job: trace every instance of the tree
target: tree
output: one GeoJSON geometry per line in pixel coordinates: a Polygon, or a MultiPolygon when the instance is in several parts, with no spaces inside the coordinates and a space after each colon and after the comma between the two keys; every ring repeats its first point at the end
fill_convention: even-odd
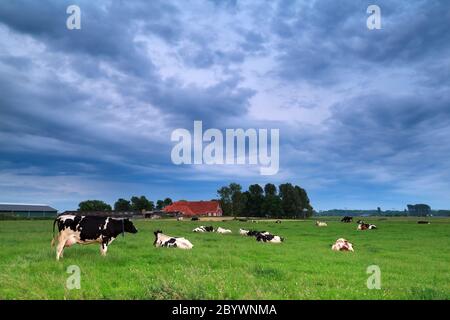
{"type": "Polygon", "coordinates": [[[156,205],[156,210],[162,210],[165,206],[165,205],[163,200],[157,200],[156,205]]]}
{"type": "Polygon", "coordinates": [[[131,210],[131,206],[130,201],[126,200],[122,198],[119,198],[114,204],[114,210],[117,211],[129,211],[131,210]]]}
{"type": "Polygon", "coordinates": [[[313,212],[313,208],[310,204],[310,200],[306,192],[306,190],[296,185],[295,188],[300,197],[300,201],[301,209],[303,213],[303,217],[308,217],[312,216],[313,212]]]}
{"type": "Polygon", "coordinates": [[[244,212],[246,204],[246,200],[243,196],[242,189],[241,185],[240,185],[236,183],[230,183],[229,188],[231,195],[231,215],[236,216],[241,216],[244,212]]]}
{"type": "Polygon", "coordinates": [[[264,194],[264,199],[261,210],[263,214],[271,216],[282,217],[283,213],[283,210],[281,204],[281,200],[277,193],[277,189],[275,185],[270,183],[269,183],[265,185],[264,190],[265,196],[264,194]]]}
{"type": "Polygon", "coordinates": [[[301,196],[301,193],[299,189],[294,187],[291,183],[287,183],[279,185],[279,192],[281,199],[281,205],[283,210],[286,217],[298,217],[303,215],[303,208],[301,196]]]}
{"type": "Polygon", "coordinates": [[[154,210],[154,204],[153,202],[148,200],[145,196],[137,197],[138,196],[133,196],[131,199],[132,209],[136,211],[149,211],[154,210]]]}
{"type": "Polygon", "coordinates": [[[277,192],[277,188],[274,184],[268,183],[263,188],[257,184],[250,185],[247,191],[242,192],[242,187],[236,183],[230,183],[230,185],[222,187],[217,191],[217,193],[224,215],[243,216],[268,216],[281,218],[282,217],[309,217],[314,213],[307,194],[305,190],[298,186],[295,186],[290,183],[281,184],[279,187],[279,192],[277,192]]]}
{"type": "Polygon", "coordinates": [[[264,188],[265,196],[271,195],[273,196],[277,195],[277,190],[275,185],[270,183],[267,183],[264,188]]]}
{"type": "Polygon", "coordinates": [[[248,214],[251,216],[261,216],[263,215],[262,210],[262,206],[264,199],[264,191],[260,185],[258,184],[254,184],[249,186],[248,194],[247,205],[248,214]]]}
{"type": "Polygon", "coordinates": [[[220,204],[224,215],[235,216],[241,216],[245,212],[246,200],[242,192],[242,186],[236,183],[230,183],[229,186],[225,186],[220,188],[217,192],[219,199],[220,204]]]}
{"type": "Polygon", "coordinates": [[[279,193],[281,201],[281,205],[284,213],[286,217],[290,217],[292,216],[295,209],[293,194],[292,189],[293,189],[291,184],[287,183],[283,184],[279,184],[279,193]]]}
{"type": "Polygon", "coordinates": [[[166,198],[163,200],[157,200],[156,204],[156,208],[157,210],[161,210],[165,207],[172,204],[173,203],[171,198],[166,198]]]}
{"type": "Polygon", "coordinates": [[[247,191],[240,193],[240,198],[239,202],[241,207],[240,208],[240,212],[237,213],[236,216],[248,216],[248,211],[249,213],[248,206],[249,192],[247,191]]]}
{"type": "Polygon", "coordinates": [[[100,200],[87,200],[79,203],[79,206],[78,211],[112,211],[112,209],[110,205],[100,200]]]}
{"type": "Polygon", "coordinates": [[[164,207],[170,205],[174,204],[173,203],[172,199],[170,198],[165,198],[163,202],[164,202],[164,207]]]}
{"type": "Polygon", "coordinates": [[[231,193],[232,195],[230,188],[226,186],[225,186],[216,191],[219,198],[219,202],[223,212],[223,215],[232,215],[232,204],[231,193]]]}

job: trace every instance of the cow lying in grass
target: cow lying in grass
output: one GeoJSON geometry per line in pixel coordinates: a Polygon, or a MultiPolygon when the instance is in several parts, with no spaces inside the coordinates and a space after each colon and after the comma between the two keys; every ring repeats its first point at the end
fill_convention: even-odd
{"type": "Polygon", "coordinates": [[[232,231],[228,229],[225,229],[221,227],[218,227],[216,231],[218,233],[224,234],[231,233],[232,233],[232,231]]]}
{"type": "Polygon", "coordinates": [[[255,238],[258,234],[262,234],[267,235],[271,233],[264,231],[249,230],[241,229],[239,231],[240,235],[249,236],[255,236],[255,238]]]}
{"type": "Polygon", "coordinates": [[[358,224],[357,230],[368,230],[377,229],[376,225],[372,224],[368,224],[363,221],[360,220],[357,222],[358,224]]]}
{"type": "Polygon", "coordinates": [[[429,221],[425,221],[421,220],[416,223],[421,224],[430,224],[430,222],[429,221]]]}
{"type": "MultiPolygon", "coordinates": [[[[108,247],[118,235],[123,234],[126,232],[133,233],[137,233],[137,230],[129,219],[122,219],[106,217],[92,216],[64,215],[60,215],[54,220],[53,227],[53,234],[55,229],[55,224],[57,224],[59,233],[57,237],[58,243],[56,250],[56,259],[59,260],[63,255],[63,251],[65,247],[69,247],[75,244],[82,244],[101,243],[100,247],[101,255],[105,256],[107,252],[108,247]]],[[[54,247],[55,237],[54,235],[50,246],[54,247]]]]}
{"type": "Polygon", "coordinates": [[[184,249],[192,249],[193,245],[190,241],[184,238],[180,237],[174,237],[163,234],[161,230],[158,230],[154,232],[155,238],[155,240],[153,244],[155,247],[168,247],[184,249]]]}
{"type": "Polygon", "coordinates": [[[241,229],[239,229],[239,234],[244,236],[248,236],[249,230],[241,229]]]}
{"type": "Polygon", "coordinates": [[[339,238],[332,246],[332,250],[335,251],[350,251],[354,252],[353,245],[345,239],[343,238],[339,238]]]}
{"type": "Polygon", "coordinates": [[[284,238],[277,236],[273,235],[266,231],[261,231],[251,230],[239,229],[239,234],[244,236],[248,236],[255,237],[257,241],[262,242],[280,243],[284,241],[284,238]]]}
{"type": "Polygon", "coordinates": [[[316,221],[315,225],[319,227],[326,227],[327,225],[327,223],[325,222],[320,221],[316,221]]]}
{"type": "Polygon", "coordinates": [[[269,233],[260,233],[256,235],[256,240],[259,242],[265,242],[276,243],[280,243],[284,241],[284,238],[280,237],[281,236],[276,236],[269,233]]]}
{"type": "Polygon", "coordinates": [[[202,233],[207,232],[214,232],[214,230],[213,226],[201,226],[199,227],[198,227],[194,229],[193,228],[193,232],[198,232],[202,233]]]}
{"type": "Polygon", "coordinates": [[[253,236],[255,237],[259,235],[259,234],[266,235],[270,234],[270,233],[266,231],[262,231],[250,230],[247,235],[249,236],[253,236]]]}

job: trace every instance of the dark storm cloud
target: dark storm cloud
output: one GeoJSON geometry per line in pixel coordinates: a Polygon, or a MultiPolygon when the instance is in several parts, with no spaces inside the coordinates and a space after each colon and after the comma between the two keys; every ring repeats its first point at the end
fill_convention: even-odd
{"type": "Polygon", "coordinates": [[[318,206],[332,194],[336,206],[353,203],[373,205],[375,192],[382,200],[401,206],[411,198],[398,195],[404,193],[416,200],[420,194],[430,194],[422,200],[448,205],[448,199],[440,196],[449,189],[445,185],[450,167],[448,142],[449,131],[450,7],[447,1],[376,1],[382,11],[382,30],[369,31],[366,26],[368,1],[195,1],[12,1],[0,2],[0,119],[0,137],[2,144],[0,170],[0,190],[5,198],[35,201],[45,196],[66,208],[73,208],[77,201],[91,195],[113,200],[127,192],[159,192],[163,186],[183,198],[211,198],[217,185],[208,184],[209,194],[205,196],[205,181],[216,180],[219,185],[235,178],[238,182],[265,181],[241,169],[217,168],[177,168],[170,161],[170,132],[179,127],[191,129],[194,120],[202,120],[205,128],[281,128],[281,175],[273,178],[296,182],[312,188],[311,196],[318,206]],[[66,7],[72,4],[81,5],[82,30],[70,31],[66,28],[66,7]],[[317,114],[317,122],[305,120],[299,110],[317,114]],[[40,186],[27,191],[26,179],[40,186]],[[187,191],[180,180],[194,180],[187,191]]]}
{"type": "Polygon", "coordinates": [[[396,64],[406,65],[431,56],[440,57],[449,53],[450,34],[446,31],[450,15],[450,8],[445,1],[430,2],[424,1],[411,2],[406,5],[400,2],[380,1],[376,2],[382,9],[382,30],[370,31],[365,27],[367,18],[366,9],[373,2],[367,1],[347,1],[331,2],[327,1],[303,2],[280,3],[272,22],[273,27],[280,39],[279,49],[280,75],[288,79],[305,79],[329,85],[331,80],[336,81],[339,77],[339,73],[349,69],[369,69],[396,64]]]}
{"type": "Polygon", "coordinates": [[[68,54],[79,54],[97,59],[97,63],[104,59],[115,64],[125,71],[140,76],[149,76],[154,68],[153,64],[145,55],[139,45],[134,42],[134,35],[140,30],[158,35],[167,41],[173,41],[178,38],[181,32],[180,26],[177,22],[177,8],[163,2],[151,1],[135,1],[131,4],[117,1],[106,2],[101,5],[96,4],[91,1],[48,1],[4,1],[0,3],[0,21],[14,30],[30,35],[42,41],[56,50],[64,51],[68,54]],[[74,3],[82,8],[82,29],[75,32],[69,32],[65,27],[67,17],[66,8],[74,3]]]}
{"type": "Polygon", "coordinates": [[[166,112],[173,115],[177,119],[182,118],[184,122],[191,122],[195,120],[200,119],[212,125],[220,126],[221,119],[216,117],[222,114],[221,118],[232,116],[238,117],[244,115],[248,106],[248,99],[254,93],[248,89],[236,89],[236,84],[234,80],[221,83],[217,85],[203,89],[192,87],[180,89],[176,86],[168,85],[158,92],[151,99],[157,105],[163,105],[166,112]]]}
{"type": "MultiPolygon", "coordinates": [[[[333,114],[329,121],[328,126],[333,128],[331,132],[335,142],[333,151],[344,154],[356,149],[362,151],[353,154],[352,158],[361,158],[366,161],[373,159],[378,160],[382,157],[396,155],[405,151],[418,151],[423,150],[427,143],[434,143],[438,142],[419,141],[421,136],[436,128],[450,128],[450,97],[435,97],[430,100],[430,94],[416,94],[402,97],[383,94],[374,94],[367,96],[359,96],[348,101],[343,101],[333,109],[333,114]],[[387,148],[379,148],[380,144],[387,148]]],[[[423,159],[414,164],[419,166],[422,164],[429,165],[429,162],[423,159]]],[[[445,144],[445,140],[439,143],[445,144]]]]}
{"type": "MultiPolygon", "coordinates": [[[[183,89],[183,84],[159,79],[154,73],[154,65],[150,58],[144,54],[142,47],[132,39],[138,32],[156,34],[168,43],[172,43],[178,39],[183,29],[178,20],[179,9],[167,2],[141,1],[130,3],[107,2],[98,7],[90,2],[76,1],[82,8],[82,29],[70,33],[65,27],[65,9],[69,2],[59,1],[48,1],[44,3],[30,2],[2,2],[0,20],[9,27],[25,34],[30,35],[54,49],[68,55],[77,72],[90,78],[105,78],[116,83],[123,92],[139,94],[143,102],[154,103],[154,106],[175,117],[186,116],[190,119],[200,118],[204,119],[215,118],[210,114],[217,112],[234,115],[245,113],[246,101],[251,94],[250,90],[241,88],[234,90],[238,82],[227,80],[205,89],[192,86],[183,89]],[[129,76],[127,80],[111,79],[98,65],[103,61],[107,61],[129,76]],[[139,87],[140,94],[134,90],[139,87]],[[17,9],[22,5],[22,10],[17,9]]],[[[80,94],[76,85],[70,86],[57,80],[50,79],[40,85],[39,98],[31,97],[40,105],[35,110],[48,109],[48,106],[62,106],[66,109],[78,110],[85,102],[91,105],[102,101],[79,101],[85,97],[75,97],[80,94]]],[[[225,61],[232,63],[242,59],[242,54],[202,50],[193,59],[195,67],[205,67],[225,61]]],[[[55,121],[50,125],[51,118],[36,122],[52,131],[59,131],[68,123],[55,121]]],[[[20,104],[26,111],[30,103],[21,100],[20,104]]],[[[17,92],[5,90],[12,93],[11,97],[18,97],[17,92]]],[[[30,114],[29,117],[35,117],[36,113],[45,114],[43,111],[30,114]]],[[[21,62],[31,63],[25,58],[20,58],[21,62]]],[[[17,109],[9,108],[8,112],[17,112],[17,109]]],[[[9,63],[13,63],[15,58],[10,58],[9,63]]],[[[24,122],[31,120],[23,117],[24,122]]],[[[91,106],[97,109],[102,106],[91,106]]],[[[22,96],[26,99],[32,96],[22,96]]]]}

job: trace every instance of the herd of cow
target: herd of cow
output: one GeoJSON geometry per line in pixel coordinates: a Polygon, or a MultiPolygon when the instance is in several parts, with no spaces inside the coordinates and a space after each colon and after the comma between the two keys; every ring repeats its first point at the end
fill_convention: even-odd
{"type": "MultiPolygon", "coordinates": [[[[349,251],[353,252],[354,251],[353,246],[354,245],[347,240],[343,238],[339,238],[332,246],[332,250],[337,251],[349,251]]],[[[360,220],[357,221],[358,227],[357,225],[357,230],[370,230],[377,229],[376,225],[372,224],[365,223],[364,221],[360,220]]],[[[349,216],[346,216],[341,219],[341,222],[347,223],[351,223],[353,220],[353,218],[349,216]]],[[[316,221],[316,225],[320,227],[325,227],[328,225],[324,222],[316,221]]]]}
{"type": "MultiPolygon", "coordinates": [[[[257,242],[263,242],[280,243],[284,241],[284,238],[279,236],[274,235],[266,231],[247,230],[243,229],[239,229],[239,234],[245,236],[255,237],[257,242]]],[[[198,232],[202,233],[207,232],[215,232],[223,234],[232,233],[231,230],[220,227],[216,229],[212,226],[201,226],[194,229],[193,228],[193,232],[198,232]]]]}
{"type": "MultiPolygon", "coordinates": [[[[56,250],[56,259],[59,260],[63,255],[64,248],[72,246],[74,244],[81,244],[100,243],[100,251],[102,255],[106,255],[108,247],[120,234],[138,232],[134,225],[128,218],[124,219],[107,217],[91,216],[65,215],[60,215],[54,220],[52,246],[57,238],[58,242],[56,250]],[[55,238],[55,227],[56,223],[58,227],[58,233],[55,238]]],[[[192,249],[193,245],[190,241],[182,237],[175,237],[164,234],[160,229],[154,232],[155,237],[154,246],[159,247],[170,247],[184,249],[192,249]]],[[[266,231],[262,231],[239,229],[239,234],[243,236],[254,237],[258,242],[271,243],[282,243],[285,239],[280,236],[272,234],[266,231]]],[[[193,232],[205,233],[206,232],[214,232],[222,234],[228,234],[233,232],[231,230],[220,227],[216,229],[212,226],[202,226],[194,228],[193,232]]],[[[339,238],[332,246],[332,250],[339,251],[353,251],[353,245],[345,239],[339,238]]],[[[377,229],[375,225],[365,223],[359,219],[357,230],[370,230],[377,229]]],[[[317,227],[325,227],[328,225],[324,222],[316,221],[317,227]]],[[[348,223],[352,221],[352,217],[345,217],[340,221],[348,223]]]]}

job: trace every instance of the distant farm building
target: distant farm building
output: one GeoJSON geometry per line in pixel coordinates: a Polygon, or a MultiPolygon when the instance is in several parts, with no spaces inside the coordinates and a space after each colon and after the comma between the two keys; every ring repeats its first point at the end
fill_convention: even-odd
{"type": "Polygon", "coordinates": [[[36,217],[51,217],[56,216],[58,210],[44,204],[24,204],[4,203],[0,203],[0,214],[4,215],[13,216],[27,217],[31,218],[36,217]]]}
{"type": "Polygon", "coordinates": [[[166,206],[163,210],[167,213],[178,213],[184,216],[222,216],[222,209],[218,201],[177,201],[170,205],[166,206]]]}

